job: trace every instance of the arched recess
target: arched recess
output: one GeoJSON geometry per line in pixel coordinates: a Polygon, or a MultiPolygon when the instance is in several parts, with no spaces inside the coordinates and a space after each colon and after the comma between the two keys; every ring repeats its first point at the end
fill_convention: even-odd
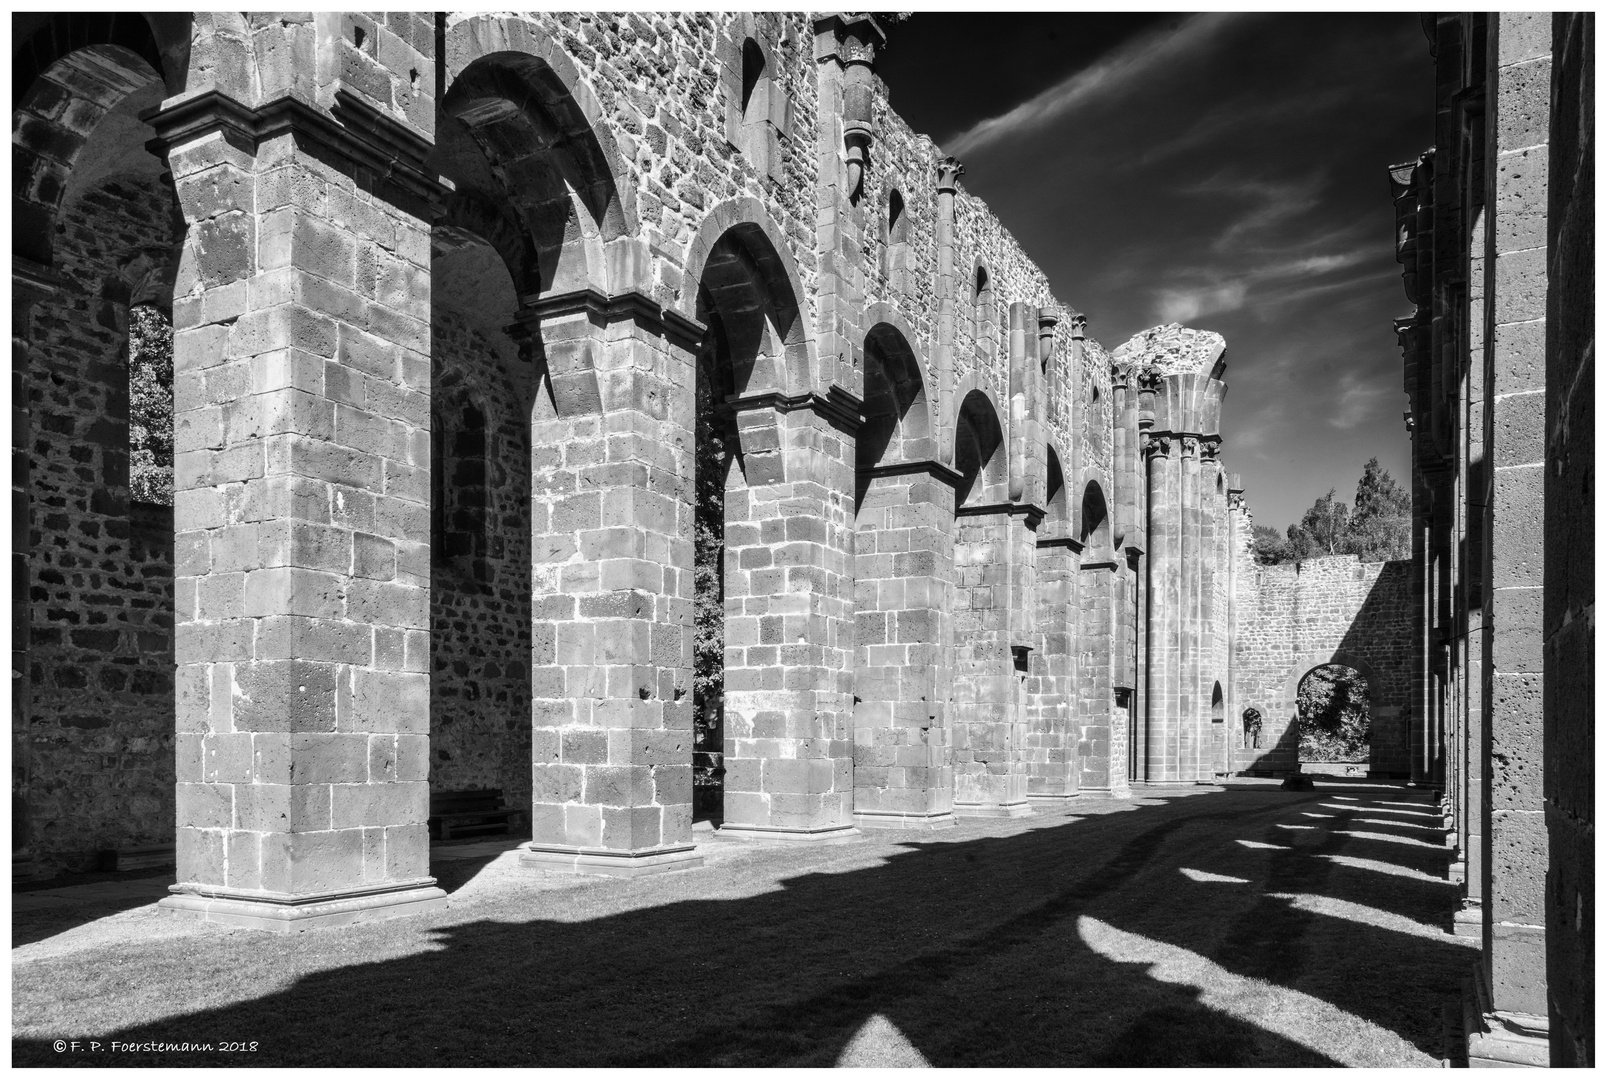
{"type": "Polygon", "coordinates": [[[989,390],[968,379],[961,386],[960,406],[955,420],[954,467],[961,477],[955,492],[956,509],[1004,502],[1007,496],[1007,457],[997,401],[989,390]],[[974,383],[970,389],[966,389],[966,383],[974,383]]]}
{"type": "Polygon", "coordinates": [[[881,251],[880,268],[890,294],[897,296],[907,293],[911,285],[911,270],[913,259],[911,208],[908,201],[911,189],[900,172],[894,171],[884,178],[879,206],[881,251]]]}
{"type": "Polygon", "coordinates": [[[929,460],[935,456],[931,405],[922,373],[923,364],[911,344],[907,326],[901,318],[885,312],[866,334],[864,345],[864,411],[866,419],[857,438],[856,463],[861,472],[879,465],[929,460]]]}
{"type": "MultiPolygon", "coordinates": [[[[60,13],[14,15],[13,74],[13,203],[12,230],[14,254],[47,268],[52,265],[58,210],[90,137],[132,95],[140,95],[139,109],[123,109],[112,122],[119,130],[115,158],[130,154],[148,156],[142,143],[155,133],[138,121],[137,111],[159,104],[164,92],[184,85],[183,57],[160,48],[150,20],[139,14],[60,13]]],[[[169,19],[163,22],[164,38],[175,35],[169,19]]],[[[98,141],[104,145],[110,141],[103,130],[98,141]]]]}
{"type": "Polygon", "coordinates": [[[993,272],[980,258],[973,267],[970,284],[970,297],[974,341],[979,360],[986,369],[996,357],[998,346],[998,312],[995,297],[993,272]]]}
{"type": "MultiPolygon", "coordinates": [[[[608,116],[577,65],[561,44],[517,15],[477,14],[448,21],[443,39],[444,109],[488,138],[507,139],[508,161],[517,162],[519,149],[531,153],[552,149],[560,150],[564,172],[607,243],[641,235],[636,205],[636,179],[619,149],[608,116]],[[524,119],[509,127],[515,112],[525,113],[524,119]],[[521,133],[535,134],[539,141],[521,141],[521,133]]],[[[613,292],[624,291],[632,283],[610,282],[613,292]]],[[[516,186],[517,169],[508,175],[509,186],[516,186]]]]}
{"type": "MultiPolygon", "coordinates": [[[[1077,535],[1082,547],[1078,578],[1077,637],[1084,666],[1080,669],[1078,707],[1080,729],[1079,752],[1083,788],[1106,789],[1111,785],[1116,731],[1128,732],[1130,727],[1125,709],[1118,710],[1115,693],[1118,679],[1116,669],[1118,623],[1115,610],[1118,562],[1112,540],[1112,523],[1102,483],[1097,479],[1086,479],[1077,500],[1077,535]]],[[[1125,758],[1117,768],[1126,769],[1125,758]]]]}
{"type": "Polygon", "coordinates": [[[684,315],[702,320],[707,312],[723,320],[738,378],[731,393],[779,392],[791,396],[819,392],[813,330],[805,308],[807,294],[786,240],[762,203],[748,196],[717,204],[708,214],[683,255],[684,276],[678,306],[684,315]],[[769,327],[769,342],[762,341],[761,318],[769,327]]]}
{"type": "Polygon", "coordinates": [[[745,199],[716,206],[688,247],[685,262],[689,282],[696,282],[695,305],[689,314],[705,323],[724,344],[721,357],[730,370],[726,393],[742,395],[775,391],[791,397],[816,391],[814,344],[803,306],[805,296],[797,270],[774,223],[755,200],[745,199]]]}
{"type": "Polygon", "coordinates": [[[1079,538],[1083,545],[1083,566],[1112,564],[1116,561],[1112,542],[1112,524],[1110,520],[1108,507],[1101,484],[1096,480],[1089,480],[1084,487],[1080,505],[1079,524],[1079,538]]]}
{"type": "Polygon", "coordinates": [[[140,365],[143,371],[166,370],[135,396],[130,387],[130,311],[146,304],[161,311],[159,340],[141,340],[140,349],[171,349],[169,315],[185,227],[161,158],[145,149],[156,133],[138,116],[184,82],[183,53],[170,48],[175,17],[164,17],[161,41],[141,15],[18,14],[13,21],[13,491],[28,503],[16,509],[22,528],[14,538],[13,694],[19,720],[13,745],[14,847],[55,868],[89,868],[97,848],[174,842],[176,782],[175,754],[175,554],[173,508],[142,484],[132,498],[130,398],[154,407],[140,419],[171,425],[171,364],[140,365]],[[73,777],[89,777],[114,797],[86,798],[73,777]],[[93,568],[92,589],[84,586],[84,568],[93,568]]]}
{"type": "Polygon", "coordinates": [[[1062,463],[1064,459],[1055,441],[1049,440],[1046,449],[1045,515],[1038,529],[1039,543],[1073,538],[1074,526],[1070,495],[1062,463]]]}
{"type": "MultiPolygon", "coordinates": [[[[618,170],[619,157],[605,125],[593,124],[595,104],[563,55],[549,46],[544,55],[513,49],[481,52],[460,66],[450,65],[432,163],[462,188],[477,187],[495,203],[505,202],[516,209],[536,255],[536,293],[562,294],[590,288],[606,295],[640,284],[610,280],[610,263],[631,268],[638,260],[607,258],[608,245],[629,243],[638,234],[631,204],[626,197],[628,177],[618,170]],[[489,170],[464,151],[464,136],[479,150],[489,170]]],[[[464,33],[460,22],[447,35],[464,33]]]]}

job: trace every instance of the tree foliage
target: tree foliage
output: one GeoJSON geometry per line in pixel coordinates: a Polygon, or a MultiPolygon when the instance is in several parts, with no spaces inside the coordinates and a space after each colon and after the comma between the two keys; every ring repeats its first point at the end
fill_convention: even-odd
{"type": "Polygon", "coordinates": [[[158,308],[142,304],[129,312],[129,474],[130,496],[133,501],[171,505],[173,500],[173,333],[170,321],[158,308]]]}
{"type": "Polygon", "coordinates": [[[1310,672],[1302,682],[1297,695],[1300,742],[1299,754],[1302,761],[1351,761],[1366,758],[1370,735],[1367,683],[1358,671],[1342,665],[1325,665],[1310,672]]]}
{"type": "Polygon", "coordinates": [[[1352,507],[1337,499],[1335,488],[1318,498],[1297,524],[1290,525],[1282,537],[1270,526],[1255,525],[1253,532],[1253,550],[1258,563],[1274,564],[1331,555],[1354,554],[1368,562],[1411,557],[1411,495],[1395,481],[1374,456],[1366,463],[1352,507]]]}
{"type": "Polygon", "coordinates": [[[712,381],[700,363],[696,397],[694,553],[694,644],[693,671],[695,743],[698,750],[721,750],[718,718],[722,704],[724,664],[724,607],[723,588],[725,475],[729,441],[726,418],[715,415],[712,381]]]}

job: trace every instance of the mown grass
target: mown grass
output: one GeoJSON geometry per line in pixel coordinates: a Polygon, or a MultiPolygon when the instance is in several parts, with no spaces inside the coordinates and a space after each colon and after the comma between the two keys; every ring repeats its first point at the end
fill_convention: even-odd
{"type": "Polygon", "coordinates": [[[878,834],[856,844],[815,850],[717,845],[703,869],[627,882],[534,874],[493,865],[465,884],[445,914],[284,937],[203,927],[170,940],[140,940],[154,912],[122,914],[129,938],[15,963],[13,975],[14,1064],[63,1064],[50,1039],[258,1040],[256,1054],[80,1058],[73,1064],[436,1065],[832,1065],[855,1034],[878,1016],[933,1065],[1435,1065],[1442,1050],[1439,1008],[1472,960],[1467,944],[1442,932],[1454,889],[1443,881],[1444,850],[1411,844],[1434,819],[1416,795],[1320,785],[1315,793],[1233,790],[1127,804],[1088,800],[1070,813],[1015,822],[970,822],[937,837],[878,834]],[[1384,824],[1354,825],[1383,799],[1408,804],[1384,824]]]}

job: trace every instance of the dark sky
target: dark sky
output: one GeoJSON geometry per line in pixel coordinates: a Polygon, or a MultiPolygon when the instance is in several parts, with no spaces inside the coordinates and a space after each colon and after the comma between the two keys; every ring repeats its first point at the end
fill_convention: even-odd
{"type": "Polygon", "coordinates": [[[1375,455],[1403,485],[1409,478],[1403,375],[1392,320],[1409,312],[1393,251],[1394,223],[1386,167],[1415,157],[1432,143],[1433,70],[1417,15],[924,14],[887,26],[889,41],[877,64],[898,112],[966,164],[965,188],[986,201],[1048,275],[1059,298],[1089,315],[1090,332],[1112,350],[1139,330],[1170,321],[1222,333],[1228,342],[1223,456],[1230,471],[1241,472],[1257,522],[1282,528],[1332,486],[1349,502],[1366,459],[1375,455]]]}

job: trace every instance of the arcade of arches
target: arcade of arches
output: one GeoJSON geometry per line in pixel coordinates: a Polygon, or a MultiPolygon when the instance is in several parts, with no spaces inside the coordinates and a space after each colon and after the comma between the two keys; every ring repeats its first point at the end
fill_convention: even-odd
{"type": "Polygon", "coordinates": [[[1300,678],[1328,661],[1370,669],[1373,773],[1413,772],[1410,566],[1339,559],[1257,568],[1242,488],[1220,459],[1226,344],[1216,333],[1163,325],[1107,352],[935,145],[892,113],[874,67],[882,30],[866,15],[323,13],[15,16],[14,506],[29,526],[14,541],[14,863],[49,870],[128,845],[177,843],[173,910],[270,930],[399,914],[438,906],[426,831],[431,792],[497,788],[531,829],[521,858],[535,869],[630,874],[695,867],[694,806],[726,836],[807,842],[849,839],[865,828],[942,829],[960,816],[1024,816],[1076,797],[1295,768],[1289,740],[1300,678]],[[128,318],[141,303],[170,312],[174,330],[172,507],[139,501],[130,485],[128,318]],[[1258,745],[1246,745],[1238,718],[1251,708],[1266,719],[1258,745]]]}

